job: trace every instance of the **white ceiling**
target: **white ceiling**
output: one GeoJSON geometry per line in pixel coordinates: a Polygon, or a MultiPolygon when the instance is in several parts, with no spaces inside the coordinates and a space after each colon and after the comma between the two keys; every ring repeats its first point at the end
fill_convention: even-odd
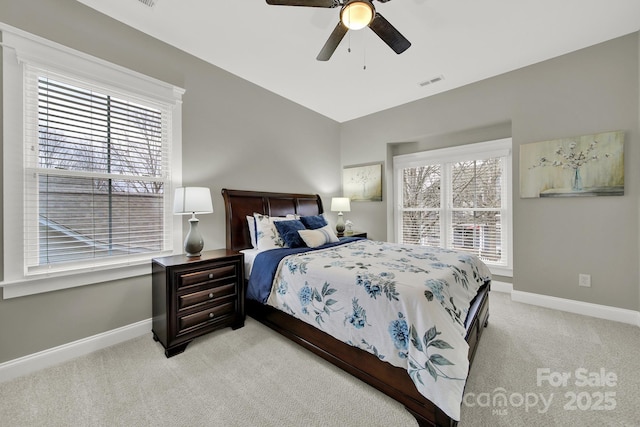
{"type": "Polygon", "coordinates": [[[320,63],[315,58],[339,19],[339,8],[328,9],[266,5],[265,0],[155,0],[155,6],[150,7],[137,0],[77,0],[126,24],[332,119],[343,122],[442,92],[640,30],[640,0],[394,0],[386,3],[374,2],[377,10],[413,44],[404,54],[397,55],[368,28],[349,32],[329,61],[320,63]],[[418,83],[443,75],[443,81],[423,87],[418,83]]]}

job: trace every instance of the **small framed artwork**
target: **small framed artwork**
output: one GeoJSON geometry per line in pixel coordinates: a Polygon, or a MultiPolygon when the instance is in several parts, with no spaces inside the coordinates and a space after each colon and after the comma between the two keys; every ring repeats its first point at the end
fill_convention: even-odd
{"type": "Polygon", "coordinates": [[[382,201],[382,180],[383,176],[382,172],[383,168],[383,163],[366,164],[349,166],[344,167],[343,172],[343,196],[350,198],[351,201],[382,201]]]}
{"type": "Polygon", "coordinates": [[[611,196],[624,195],[624,131],[614,131],[602,133],[526,144],[520,145],[520,194],[522,198],[592,196],[611,196]]]}

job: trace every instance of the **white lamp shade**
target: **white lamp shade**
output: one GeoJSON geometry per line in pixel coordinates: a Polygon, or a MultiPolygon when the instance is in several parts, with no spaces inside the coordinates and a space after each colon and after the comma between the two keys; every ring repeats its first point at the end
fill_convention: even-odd
{"type": "Polygon", "coordinates": [[[334,197],[333,199],[332,197],[331,207],[331,211],[338,212],[349,212],[350,210],[350,199],[345,197],[334,197]]]}
{"type": "Polygon", "coordinates": [[[212,199],[211,201],[210,189],[206,187],[182,187],[177,189],[176,187],[174,201],[174,214],[204,214],[213,212],[212,199]]]}

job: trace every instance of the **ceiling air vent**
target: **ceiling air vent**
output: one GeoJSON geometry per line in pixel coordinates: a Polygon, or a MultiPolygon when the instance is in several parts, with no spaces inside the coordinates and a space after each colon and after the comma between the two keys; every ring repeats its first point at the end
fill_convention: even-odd
{"type": "Polygon", "coordinates": [[[418,83],[419,86],[424,87],[432,84],[437,83],[445,79],[443,75],[440,75],[424,81],[418,83]]]}
{"type": "Polygon", "coordinates": [[[137,0],[139,1],[147,6],[151,7],[155,6],[156,0],[137,0]]]}

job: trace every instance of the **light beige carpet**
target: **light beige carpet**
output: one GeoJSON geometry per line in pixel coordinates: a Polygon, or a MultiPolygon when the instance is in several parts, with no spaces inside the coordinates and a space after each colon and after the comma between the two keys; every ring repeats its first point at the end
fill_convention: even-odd
{"type": "MultiPolygon", "coordinates": [[[[153,341],[150,334],[30,375],[0,384],[0,426],[416,426],[415,421],[399,404],[258,323],[249,317],[245,327],[236,331],[225,329],[195,340],[183,354],[166,360],[160,345],[153,341]]],[[[490,323],[483,336],[467,385],[460,426],[640,426],[640,361],[640,331],[637,327],[544,309],[512,302],[507,295],[492,292],[490,323]],[[601,369],[618,377],[615,385],[576,385],[575,372],[587,377],[599,375],[601,369]],[[537,384],[538,369],[545,370],[548,378],[557,379],[564,373],[572,374],[565,385],[550,386],[548,381],[537,384]],[[571,406],[572,392],[577,397],[571,406]],[[603,394],[598,410],[599,393],[603,394]]]]}
{"type": "Polygon", "coordinates": [[[507,294],[491,292],[489,325],[482,338],[465,390],[465,402],[462,407],[462,426],[640,426],[640,327],[512,302],[507,294]],[[501,391],[507,398],[507,405],[501,406],[501,391]],[[606,380],[600,380],[601,371],[605,371],[606,380]],[[612,375],[618,379],[613,386],[612,375]],[[487,394],[491,399],[487,405],[487,394]]]}

